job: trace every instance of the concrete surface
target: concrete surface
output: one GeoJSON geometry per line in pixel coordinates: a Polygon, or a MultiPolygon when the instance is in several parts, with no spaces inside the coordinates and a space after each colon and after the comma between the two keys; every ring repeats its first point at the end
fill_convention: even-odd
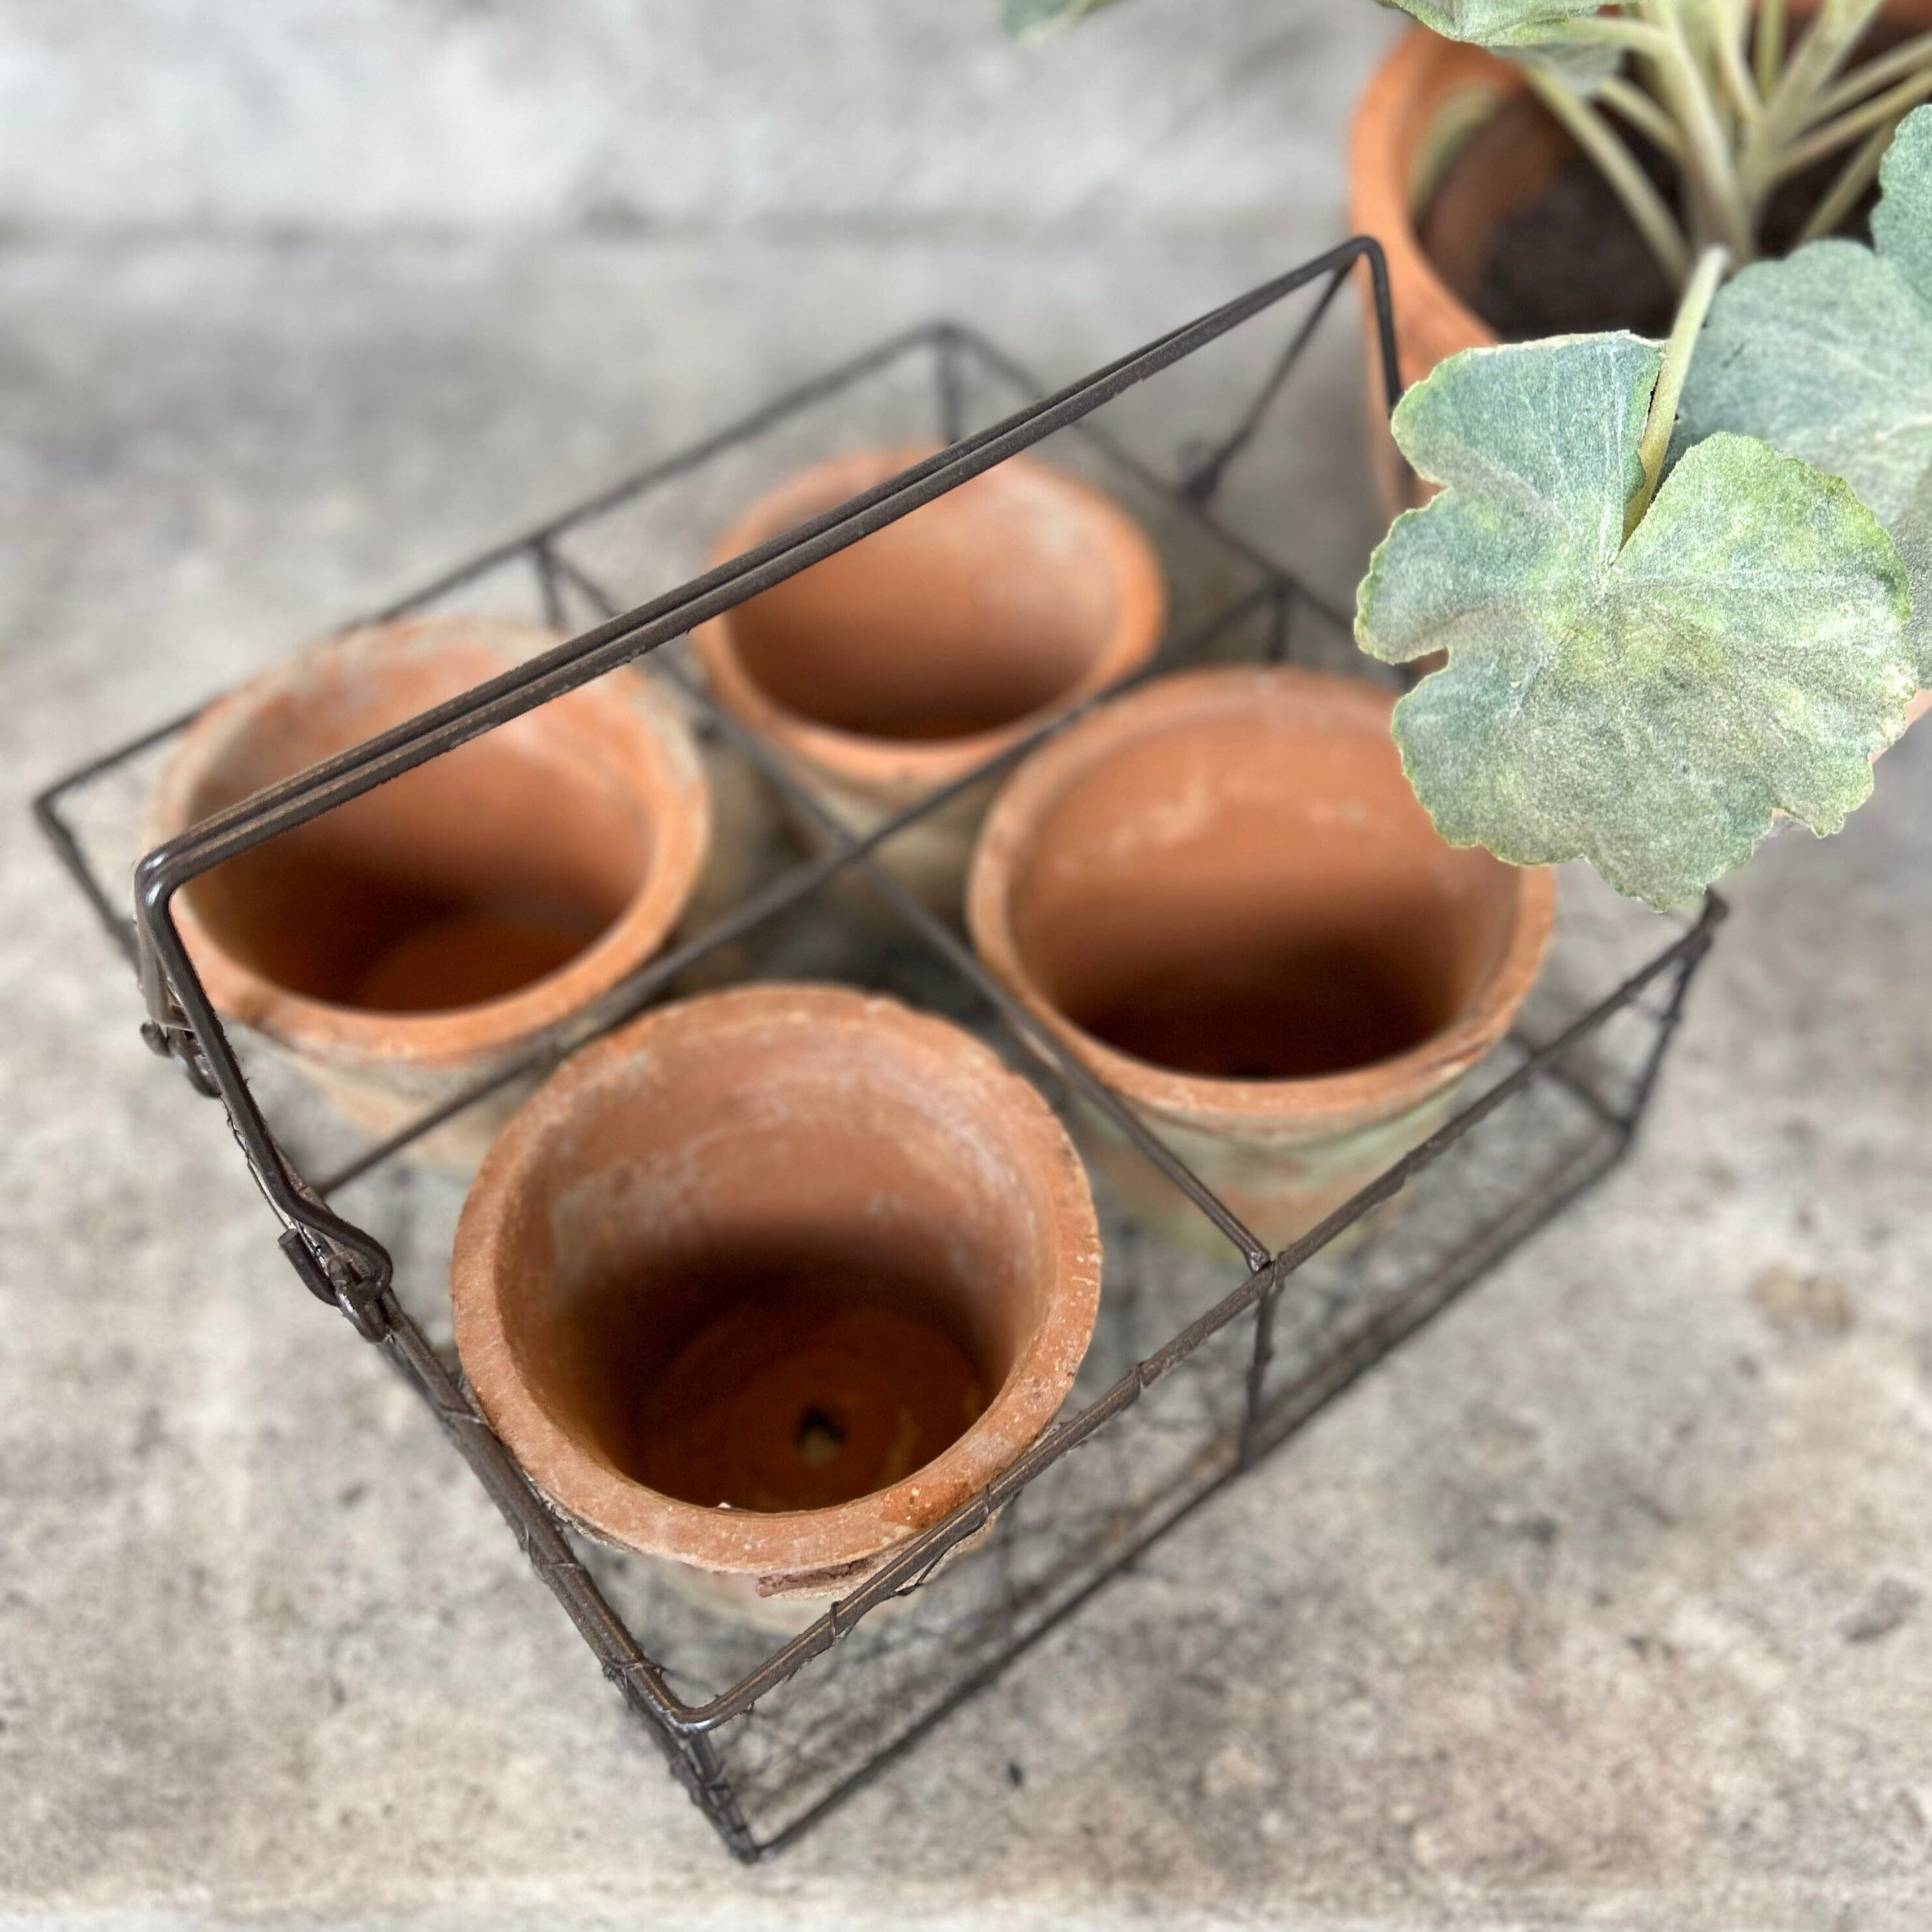
{"type": "Polygon", "coordinates": [[[1114,231],[1276,220],[1282,206],[1333,175],[1335,62],[1358,61],[1392,31],[1370,0],[1142,0],[1039,47],[1015,47],[994,30],[998,0],[6,0],[0,20],[0,220],[30,231],[176,232],[532,230],[589,223],[627,233],[858,226],[895,232],[938,223],[1010,234],[1048,226],[1114,231]]]}
{"type": "MultiPolygon", "coordinates": [[[[0,1922],[23,1926],[372,1926],[1591,1928],[1916,1932],[1932,1917],[1932,1173],[1923,964],[1932,943],[1932,740],[1923,730],[1883,763],[1877,800],[1837,842],[1781,838],[1744,874],[1640,1154],[1601,1193],[836,1820],[770,1869],[737,1870],[637,1739],[481,1496],[409,1396],[291,1282],[218,1119],[138,1046],[132,988],[30,832],[26,798],[63,765],[548,506],[893,325],[944,307],[970,316],[1060,376],[1125,347],[1338,232],[1336,129],[1367,50],[1352,41],[1318,74],[1328,167],[1274,223],[1123,232],[338,236],[38,234],[0,251],[0,1922]],[[1178,1687],[1136,1670],[1178,1655],[1178,1687]]],[[[1240,484],[1238,513],[1345,593],[1370,535],[1355,436],[1354,349],[1345,327],[1322,347],[1297,448],[1276,442],[1240,484]]],[[[52,7],[27,14],[44,39],[98,31],[52,7]]],[[[1191,402],[1227,404],[1233,380],[1202,376],[1191,402]]]]}

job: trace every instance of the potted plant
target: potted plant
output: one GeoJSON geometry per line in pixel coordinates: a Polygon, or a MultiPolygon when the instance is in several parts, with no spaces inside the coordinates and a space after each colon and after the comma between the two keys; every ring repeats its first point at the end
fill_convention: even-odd
{"type": "Polygon", "coordinates": [[[1908,118],[1883,158],[1873,248],[1840,239],[1814,242],[1784,262],[1748,267],[1720,291],[1726,254],[1714,244],[1699,260],[1664,345],[1618,331],[1461,352],[1406,394],[1393,418],[1396,444],[1438,496],[1399,518],[1375,554],[1358,596],[1358,642],[1386,662],[1446,657],[1396,708],[1394,728],[1412,784],[1445,838],[1522,864],[1586,858],[1618,890],[1664,908],[1682,903],[1746,857],[1780,814],[1828,834],[1871,791],[1871,760],[1902,732],[1932,671],[1924,520],[1932,496],[1932,110],[1908,118]]]}
{"type": "Polygon", "coordinates": [[[1738,265],[1832,234],[1859,212],[1894,129],[1932,86],[1932,8],[1919,0],[1831,0],[1822,5],[1777,0],[1753,8],[1735,0],[1627,0],[1600,10],[1594,0],[1400,0],[1425,29],[1400,42],[1366,92],[1357,120],[1352,158],[1354,221],[1389,249],[1408,380],[1459,348],[1579,327],[1657,326],[1705,246],[1722,245],[1738,265]]]}
{"type": "MultiPolygon", "coordinates": [[[[1932,92],[1932,0],[1394,0],[1420,24],[1394,48],[1365,92],[1354,127],[1351,158],[1351,226],[1380,240],[1388,255],[1402,382],[1412,384],[1461,349],[1579,330],[1627,328],[1660,334],[1704,248],[1720,244],[1738,266],[1837,232],[1856,232],[1882,156],[1901,118],[1932,92]]],[[[1092,10],[1106,0],[1006,0],[1007,25],[1031,33],[1092,10]]],[[[1394,508],[1408,493],[1379,429],[1374,439],[1384,496],[1394,508]]]]}

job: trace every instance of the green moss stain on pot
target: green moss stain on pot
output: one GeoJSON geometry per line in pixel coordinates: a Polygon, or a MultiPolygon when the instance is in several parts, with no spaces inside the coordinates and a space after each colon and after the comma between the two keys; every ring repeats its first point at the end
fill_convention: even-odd
{"type": "MultiPolygon", "coordinates": [[[[1040,462],[1016,457],[698,629],[695,640],[710,688],[722,704],[785,758],[841,824],[860,836],[958,778],[1026,733],[1144,667],[1158,646],[1166,618],[1166,586],[1152,544],[1132,518],[1094,488],[1040,462]]],[[[794,479],[747,510],[716,546],[716,561],[737,556],[934,454],[930,446],[863,450],[827,462],[794,479]]],[[[937,910],[956,916],[971,843],[992,788],[979,785],[896,836],[880,850],[880,860],[937,910]]]]}
{"type": "MultiPolygon", "coordinates": [[[[217,868],[188,886],[178,904],[184,937],[218,1011],[291,1060],[358,1124],[377,1135],[396,1131],[463,1084],[574,1016],[658,950],[679,922],[704,863],[710,829],[708,796],[694,742],[672,706],[641,674],[626,669],[515,720],[217,868]]],[[[154,842],[463,692],[559,641],[546,631],[485,620],[442,617],[368,628],[305,652],[210,708],[187,733],[150,800],[148,832],[154,842]]],[[[424,1157],[469,1171],[521,1095],[514,1088],[459,1115],[417,1145],[424,1157]]]]}
{"type": "MultiPolygon", "coordinates": [[[[968,901],[973,936],[985,962],[1044,1023],[1129,1101],[1271,1248],[1304,1234],[1448,1117],[1461,1081],[1502,1039],[1538,972],[1554,921],[1553,879],[1444,842],[1410,791],[1388,731],[1392,695],[1364,680],[1291,669],[1229,668],[1178,675],[1134,693],[1079,723],[1027,763],[994,804],[976,854],[968,901]]],[[[1144,1219],[1192,1243],[1221,1238],[1139,1155],[1096,1118],[1088,1122],[1090,1154],[1144,1219]]]]}

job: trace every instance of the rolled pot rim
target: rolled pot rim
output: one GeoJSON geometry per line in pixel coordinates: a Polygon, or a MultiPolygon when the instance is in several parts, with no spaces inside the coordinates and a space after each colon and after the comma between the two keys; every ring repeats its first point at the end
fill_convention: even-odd
{"type": "Polygon", "coordinates": [[[1506,1034],[1540,971],[1553,933],[1557,902],[1556,876],[1550,867],[1510,867],[1520,881],[1511,935],[1496,969],[1463,1012],[1449,1024],[1406,1052],[1341,1072],[1298,1079],[1250,1080],[1179,1072],[1118,1050],[1082,1028],[1052,1002],[1024,963],[1011,925],[1010,903],[1014,876],[1030,850],[1034,830],[1046,812],[1096,767],[1135,741],[1282,702],[1319,703],[1386,737],[1395,694],[1364,679],[1288,665],[1203,668],[1160,679],[1088,716],[1028,758],[992,802],[975,850],[965,897],[968,929],[983,962],[1065,1046],[1118,1094],[1156,1112],[1191,1123],[1306,1124],[1324,1130],[1358,1119],[1384,1118],[1423,1102],[1472,1070],[1506,1034]]]}
{"type": "MultiPolygon", "coordinates": [[[[962,488],[1015,472],[1034,487],[1058,492],[1090,520],[1109,554],[1120,598],[1114,624],[1102,646],[1082,675],[1052,699],[1001,726],[937,741],[896,740],[848,730],[809,718],[776,700],[748,672],[735,645],[730,610],[698,627],[692,640],[713,694],[736,716],[805,764],[868,787],[918,796],[958,778],[1049,721],[1134,675],[1154,657],[1166,629],[1168,602],[1166,577],[1153,541],[1139,521],[1106,493],[1057,467],[1022,453],[1007,458],[962,488]]],[[[710,560],[714,566],[729,561],[814,515],[939,453],[936,443],[862,448],[825,460],[795,475],[746,508],[718,541],[710,560]]]]}
{"type": "Polygon", "coordinates": [[[1382,243],[1392,282],[1411,299],[1397,304],[1396,317],[1404,383],[1420,381],[1438,359],[1468,342],[1495,343],[1496,332],[1448,284],[1423,244],[1418,226],[1419,194],[1438,184],[1418,179],[1419,166],[1446,112],[1461,100],[1487,96],[1496,112],[1527,90],[1520,68],[1486,49],[1444,38],[1417,22],[1400,34],[1376,68],[1358,103],[1350,132],[1350,225],[1382,243]]]}
{"type": "MultiPolygon", "coordinates": [[[[712,812],[709,787],[694,738],[670,699],[635,666],[623,666],[552,702],[596,704],[630,733],[650,796],[651,847],[647,873],[624,910],[598,936],[562,966],[502,998],[425,1012],[393,1012],[340,1005],[285,988],[236,958],[208,929],[185,891],[173,901],[176,922],[217,1012],[293,1052],[358,1066],[379,1062],[430,1068],[460,1066],[518,1045],[560,1025],[613,988],[662,948],[686,910],[711,848],[712,812]]],[[[267,706],[304,679],[365,655],[460,649],[497,659],[505,670],[564,640],[548,628],[502,620],[449,614],[367,624],[322,640],[274,665],[208,706],[188,728],[150,795],[146,831],[151,847],[191,826],[190,800],[206,773],[267,706]]]]}
{"type": "Polygon", "coordinates": [[[703,994],[656,1009],[577,1054],[526,1103],[496,1140],[471,1189],[457,1229],[451,1277],[457,1351],[472,1388],[492,1426],[542,1491],[589,1533],[623,1548],[718,1572],[752,1575],[808,1591],[822,1574],[861,1569],[951,1514],[1004,1473],[1048,1427],[1072,1388],[1097,1318],[1101,1289],[1101,1238],[1086,1172],[1061,1124],[1040,1092],[970,1034],[891,998],[830,983],[771,982],[703,994]],[[993,1101],[1046,1198],[1054,1274],[1040,1328],[980,1417],[941,1454],[897,1483],[847,1503],[814,1510],[766,1513],[712,1508],[671,1498],[614,1470],[555,1423],[520,1370],[503,1321],[498,1260],[517,1216],[536,1210],[528,1187],[533,1167],[557,1138],[568,1134],[579,1102],[625,1078],[682,1034],[719,1039],[724,1029],[794,1028],[820,1052],[828,1033],[846,1031],[855,1054],[890,1050],[924,1060],[932,1082],[965,1082],[993,1101]]]}

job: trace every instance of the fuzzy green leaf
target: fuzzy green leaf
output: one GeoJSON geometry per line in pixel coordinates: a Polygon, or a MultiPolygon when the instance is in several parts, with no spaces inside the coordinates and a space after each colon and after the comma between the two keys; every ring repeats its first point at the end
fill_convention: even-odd
{"type": "Polygon", "coordinates": [[[1638,446],[1661,356],[1654,344],[1606,334],[1470,352],[1450,359],[1405,397],[1394,418],[1396,441],[1420,474],[1444,486],[1432,502],[1396,520],[1358,592],[1357,640],[1370,655],[1396,663],[1446,650],[1447,667],[1425,678],[1396,708],[1395,733],[1412,784],[1444,837],[1526,865],[1585,857],[1618,890],[1664,908],[1682,904],[1747,856],[1780,810],[1827,833],[1870,792],[1870,758],[1900,731],[1915,680],[1903,640],[1904,574],[1886,534],[1844,484],[1748,437],[1716,435],[1684,454],[1626,544],[1624,511],[1641,475],[1638,446]]]}
{"type": "Polygon", "coordinates": [[[1526,67],[1544,68],[1574,93],[1588,99],[1595,98],[1606,82],[1620,74],[1625,64],[1625,50],[1605,40],[1567,41],[1559,39],[1528,46],[1510,49],[1505,56],[1526,67]]]}
{"type": "Polygon", "coordinates": [[[1877,251],[1895,266],[1925,301],[1932,303],[1932,109],[1915,110],[1900,124],[1880,168],[1881,200],[1873,212],[1870,226],[1877,251]]]}
{"type": "Polygon", "coordinates": [[[1490,47],[1517,47],[1534,45],[1558,38],[1568,22],[1595,14],[1599,0],[1386,0],[1444,38],[1490,47]]]}
{"type": "Polygon", "coordinates": [[[1005,32],[1018,38],[1036,38],[1056,30],[1113,3],[1113,0],[1004,0],[1000,9],[1000,23],[1005,32]]]}
{"type": "Polygon", "coordinates": [[[1876,250],[1841,239],[1814,242],[1784,260],[1749,266],[1718,295],[1694,359],[1679,412],[1677,448],[1721,429],[1755,436],[1844,481],[1894,536],[1910,578],[1913,608],[1909,628],[1920,684],[1932,686],[1932,108],[1918,110],[1903,123],[1880,172],[1883,195],[1872,219],[1876,250]]]}

